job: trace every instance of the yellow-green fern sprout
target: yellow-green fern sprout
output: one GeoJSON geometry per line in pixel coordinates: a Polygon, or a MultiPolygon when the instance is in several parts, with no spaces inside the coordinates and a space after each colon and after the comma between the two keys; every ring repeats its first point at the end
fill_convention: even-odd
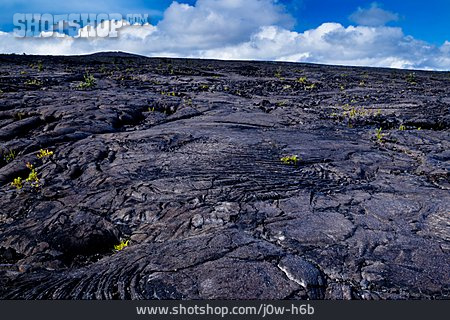
{"type": "Polygon", "coordinates": [[[37,158],[40,159],[47,158],[53,155],[55,153],[52,151],[50,151],[46,149],[44,150],[45,149],[40,149],[39,153],[37,154],[37,158]]]}
{"type": "Polygon", "coordinates": [[[27,169],[28,167],[31,171],[29,174],[28,178],[25,181],[30,183],[32,187],[38,188],[39,186],[39,182],[40,182],[37,171],[35,169],[32,164],[28,163],[27,164],[27,169]]]}
{"type": "Polygon", "coordinates": [[[280,159],[282,163],[289,165],[297,165],[298,161],[300,160],[298,156],[296,155],[290,155],[292,156],[287,156],[283,157],[280,159]]]}
{"type": "Polygon", "coordinates": [[[386,135],[382,133],[382,128],[379,128],[375,130],[375,135],[378,142],[381,143],[383,142],[383,137],[386,135]]]}
{"type": "Polygon", "coordinates": [[[114,249],[117,251],[121,251],[129,245],[129,240],[122,240],[118,245],[114,245],[114,249]]]}
{"type": "Polygon", "coordinates": [[[10,184],[18,190],[22,189],[23,187],[23,182],[21,177],[17,177],[19,178],[15,178],[13,182],[10,184]]]}

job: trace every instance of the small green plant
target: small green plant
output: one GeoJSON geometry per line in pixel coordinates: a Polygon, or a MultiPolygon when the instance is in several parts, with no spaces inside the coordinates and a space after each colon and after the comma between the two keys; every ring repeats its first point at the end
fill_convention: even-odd
{"type": "Polygon", "coordinates": [[[377,128],[375,132],[375,134],[377,142],[382,143],[383,141],[383,137],[384,139],[385,134],[382,133],[382,128],[377,128]]]}
{"type": "Polygon", "coordinates": [[[38,71],[41,72],[42,72],[44,68],[43,65],[42,61],[39,61],[37,67],[38,71]]]}
{"type": "Polygon", "coordinates": [[[40,149],[39,153],[37,154],[37,158],[40,159],[47,158],[53,155],[55,153],[52,151],[50,151],[46,149],[44,150],[45,149],[40,149]]]}
{"type": "Polygon", "coordinates": [[[25,181],[31,184],[31,186],[36,188],[39,187],[39,180],[37,172],[33,165],[31,163],[27,163],[27,169],[28,167],[31,171],[29,174],[29,175],[25,181]]]}
{"type": "Polygon", "coordinates": [[[171,63],[170,65],[169,63],[168,67],[168,71],[170,75],[174,75],[175,73],[174,69],[171,63]]]}
{"type": "Polygon", "coordinates": [[[371,112],[366,110],[364,107],[359,108],[357,107],[353,107],[348,111],[343,112],[344,116],[348,116],[351,120],[352,119],[360,117],[362,118],[371,115],[371,112]]]}
{"type": "Polygon", "coordinates": [[[313,83],[307,86],[305,86],[305,90],[312,90],[316,89],[316,85],[317,84],[313,83]]]}
{"type": "Polygon", "coordinates": [[[9,152],[5,155],[4,156],[5,161],[8,163],[12,161],[16,158],[16,152],[13,150],[9,150],[9,152]]]}
{"type": "Polygon", "coordinates": [[[148,107],[148,112],[154,112],[155,111],[155,107],[148,107]]]}
{"type": "Polygon", "coordinates": [[[11,184],[11,186],[17,189],[17,190],[21,190],[25,185],[25,183],[29,183],[32,187],[37,188],[40,186],[40,182],[37,171],[36,170],[32,164],[28,162],[26,165],[27,168],[31,170],[27,178],[24,180],[20,177],[15,178],[11,184]]]}
{"type": "Polygon", "coordinates": [[[36,79],[30,79],[26,81],[25,80],[25,85],[41,86],[42,84],[42,82],[36,79]]]}
{"type": "Polygon", "coordinates": [[[178,92],[173,91],[169,92],[161,91],[161,95],[172,97],[178,97],[183,96],[183,94],[178,92]]]}
{"type": "Polygon", "coordinates": [[[297,79],[296,82],[300,83],[301,84],[307,84],[308,82],[306,77],[301,77],[297,79]]]}
{"type": "Polygon", "coordinates": [[[356,117],[361,113],[363,112],[358,110],[359,109],[353,108],[348,112],[348,114],[351,119],[356,117]]]}
{"type": "Polygon", "coordinates": [[[23,182],[21,177],[16,177],[18,178],[15,178],[11,184],[11,186],[15,187],[18,191],[19,190],[23,188],[23,182]]]}
{"type": "Polygon", "coordinates": [[[284,80],[284,77],[282,75],[282,69],[280,68],[278,68],[274,75],[274,76],[280,80],[284,80]]]}
{"type": "Polygon", "coordinates": [[[290,165],[297,165],[298,161],[300,161],[299,157],[296,155],[292,155],[290,156],[286,156],[281,158],[280,160],[283,164],[290,165]]]}
{"type": "Polygon", "coordinates": [[[117,251],[121,251],[129,245],[129,240],[122,240],[118,245],[114,245],[114,250],[117,251]]]}
{"type": "Polygon", "coordinates": [[[26,114],[22,112],[17,112],[14,116],[15,119],[18,120],[22,120],[22,119],[26,114]]]}
{"type": "Polygon", "coordinates": [[[405,131],[406,129],[407,128],[403,125],[400,125],[399,130],[401,131],[405,131]]]}
{"type": "MultiPolygon", "coordinates": [[[[24,187],[24,183],[28,183],[31,187],[38,188],[40,185],[40,180],[38,176],[38,172],[37,171],[32,163],[28,162],[26,166],[30,171],[27,178],[26,178],[24,182],[21,177],[15,178],[11,185],[17,189],[18,190],[22,189],[24,187]]],[[[47,158],[53,155],[54,153],[55,152],[45,149],[40,149],[39,153],[36,155],[38,159],[42,159],[47,158]]],[[[9,153],[15,157],[15,152],[13,153],[9,153]]]]}
{"type": "Polygon", "coordinates": [[[416,85],[417,84],[416,73],[414,72],[407,74],[406,80],[407,82],[413,85],[416,85]]]}
{"type": "Polygon", "coordinates": [[[80,89],[86,89],[91,88],[95,86],[96,86],[96,80],[94,76],[89,74],[85,74],[87,75],[84,75],[84,81],[79,84],[78,87],[80,89]]]}
{"type": "MultiPolygon", "coordinates": [[[[347,119],[350,121],[357,119],[362,119],[370,117],[374,117],[378,115],[374,111],[368,110],[367,110],[363,107],[350,107],[350,105],[346,103],[343,107],[343,112],[339,115],[338,116],[342,119],[347,119]]],[[[334,113],[335,115],[336,117],[336,113],[334,113]]]]}

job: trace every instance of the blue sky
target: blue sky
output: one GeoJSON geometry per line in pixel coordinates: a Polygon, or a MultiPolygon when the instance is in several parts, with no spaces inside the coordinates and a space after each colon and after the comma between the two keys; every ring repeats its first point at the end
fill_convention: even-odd
{"type": "Polygon", "coordinates": [[[0,2],[0,53],[16,52],[61,54],[80,53],[108,50],[122,50],[153,56],[157,55],[209,58],[302,61],[335,64],[348,64],[446,70],[450,70],[450,0],[409,1],[391,0],[226,0],[178,0],[177,4],[170,0],[96,0],[56,1],[10,0],[0,2]],[[130,27],[116,41],[87,41],[68,39],[64,41],[27,39],[14,39],[11,34],[13,28],[12,17],[14,13],[49,13],[56,14],[81,12],[104,13],[148,13],[151,17],[151,25],[138,28],[130,27]]]}
{"type": "Polygon", "coordinates": [[[411,35],[417,38],[439,45],[450,39],[450,0],[384,0],[379,1],[365,0],[330,0],[326,1],[310,0],[285,0],[284,2],[294,14],[297,19],[298,24],[295,28],[299,31],[316,27],[324,22],[338,22],[346,26],[352,23],[348,17],[359,7],[366,8],[370,7],[372,3],[377,2],[381,8],[399,14],[399,20],[388,24],[394,26],[401,26],[406,34],[411,35]]]}
{"type": "MultiPolygon", "coordinates": [[[[399,21],[389,23],[394,26],[401,26],[407,34],[434,44],[439,45],[450,39],[450,0],[444,0],[383,0],[379,1],[367,0],[280,0],[279,2],[286,6],[287,10],[296,18],[295,31],[302,31],[314,28],[325,22],[337,22],[346,26],[352,23],[348,17],[359,7],[370,7],[372,3],[377,2],[382,8],[399,14],[399,21]]],[[[10,0],[0,2],[0,31],[11,31],[13,27],[12,22],[12,15],[17,12],[26,13],[30,12],[43,13],[54,13],[52,14],[75,12],[106,12],[133,13],[150,13],[153,21],[157,22],[162,18],[162,14],[170,5],[173,1],[167,0],[87,1],[62,2],[54,1],[18,1],[10,0]]],[[[195,4],[196,0],[178,0],[178,2],[187,3],[191,5],[195,4]]]]}

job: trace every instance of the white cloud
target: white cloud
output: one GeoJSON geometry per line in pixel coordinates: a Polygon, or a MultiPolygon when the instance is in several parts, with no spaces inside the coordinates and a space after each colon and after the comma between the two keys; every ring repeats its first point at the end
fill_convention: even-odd
{"type": "Polygon", "coordinates": [[[52,38],[40,39],[17,39],[8,33],[0,33],[0,51],[7,53],[54,54],[81,54],[102,51],[123,51],[152,56],[189,57],[226,59],[266,60],[309,62],[331,64],[444,70],[450,70],[450,42],[444,43],[440,48],[405,35],[401,28],[382,26],[344,26],[338,23],[325,23],[316,28],[302,32],[291,31],[292,20],[274,0],[198,0],[195,6],[191,6],[174,2],[164,14],[164,18],[158,25],[130,26],[121,29],[119,38],[74,39],[69,37],[61,39],[52,38]]]}
{"type": "Polygon", "coordinates": [[[325,23],[317,28],[300,33],[290,31],[274,26],[264,27],[248,41],[237,46],[231,46],[210,50],[202,51],[200,55],[204,57],[230,59],[254,59],[288,61],[297,61],[332,64],[404,68],[434,69],[449,70],[450,66],[450,43],[448,42],[439,49],[426,43],[404,35],[400,28],[386,27],[380,27],[350,26],[346,28],[338,23],[325,23]]]}
{"type": "Polygon", "coordinates": [[[357,11],[355,12],[349,17],[351,21],[355,22],[359,25],[372,26],[382,26],[392,21],[397,21],[399,18],[398,14],[388,11],[381,9],[375,1],[369,9],[364,9],[359,7],[357,11]]]}
{"type": "Polygon", "coordinates": [[[179,46],[194,47],[203,49],[216,47],[225,44],[236,44],[248,40],[261,26],[272,25],[277,25],[286,28],[291,28],[294,23],[294,19],[289,15],[284,12],[284,8],[272,0],[198,0],[195,6],[173,2],[164,14],[164,19],[157,25],[160,33],[179,46]]]}

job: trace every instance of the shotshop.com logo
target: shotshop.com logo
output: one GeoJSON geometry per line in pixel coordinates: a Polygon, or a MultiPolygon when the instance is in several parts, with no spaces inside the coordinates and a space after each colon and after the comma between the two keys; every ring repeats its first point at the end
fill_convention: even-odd
{"type": "Polygon", "coordinates": [[[32,37],[36,38],[63,37],[69,36],[75,38],[108,37],[113,38],[118,36],[118,30],[124,26],[135,25],[144,25],[150,23],[149,14],[127,14],[125,17],[121,14],[114,13],[110,14],[103,13],[99,14],[86,13],[82,14],[76,13],[59,15],[30,13],[26,14],[22,13],[17,13],[13,15],[14,31],[14,35],[19,38],[32,37]]]}

